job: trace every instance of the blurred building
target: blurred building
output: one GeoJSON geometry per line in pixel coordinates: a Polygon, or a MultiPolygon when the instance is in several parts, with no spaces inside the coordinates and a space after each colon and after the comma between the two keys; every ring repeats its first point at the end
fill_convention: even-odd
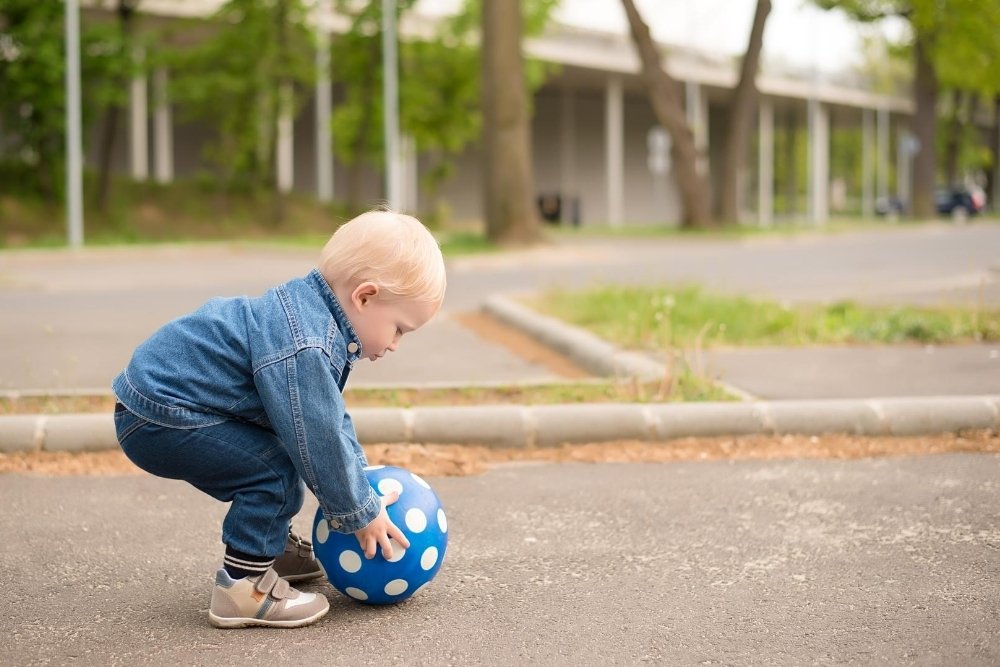
{"type": "MultiPolygon", "coordinates": [[[[658,127],[639,76],[640,64],[630,37],[552,24],[543,36],[525,42],[529,55],[560,65],[558,72],[537,91],[534,102],[533,148],[539,208],[548,220],[562,224],[613,225],[661,223],[680,219],[679,202],[669,159],[669,140],[658,127]]],[[[768,224],[783,217],[806,217],[817,224],[829,219],[832,207],[871,216],[879,199],[908,199],[910,141],[906,128],[913,106],[908,96],[875,94],[856,81],[819,78],[812,72],[778,71],[765,65],[758,76],[760,95],[756,135],[747,158],[747,175],[742,186],[744,222],[768,224]],[[846,128],[857,138],[856,185],[848,188],[842,175],[831,173],[832,134],[846,128]],[[801,178],[791,166],[805,149],[807,173],[801,178]],[[790,175],[781,182],[775,178],[779,170],[790,175]]],[[[130,86],[131,125],[123,129],[115,166],[136,178],[167,181],[192,175],[202,168],[202,147],[211,138],[206,127],[178,122],[165,94],[168,72],[158,71],[130,86]]],[[[684,85],[687,114],[711,184],[719,184],[729,99],[738,75],[738,60],[664,46],[668,71],[684,85]]],[[[279,148],[279,181],[296,190],[338,197],[338,184],[346,181],[346,170],[330,152],[319,154],[317,106],[310,100],[287,126],[279,148]],[[331,174],[322,185],[316,174],[331,174]]],[[[478,150],[471,148],[458,158],[458,168],[438,192],[456,219],[480,218],[481,181],[478,150]]],[[[209,15],[222,3],[218,0],[144,0],[140,9],[154,23],[209,15]]],[[[421,200],[418,176],[428,163],[418,147],[404,141],[404,209],[418,211],[429,203],[421,200]]],[[[429,34],[434,19],[409,13],[401,26],[402,34],[429,34]]],[[[364,196],[373,201],[383,197],[382,176],[372,170],[366,177],[364,196]]],[[[322,22],[333,34],[346,29],[346,20],[331,13],[322,22]]],[[[90,4],[89,15],[111,12],[90,4]]],[[[332,87],[333,105],[337,102],[336,86],[332,87]]]]}

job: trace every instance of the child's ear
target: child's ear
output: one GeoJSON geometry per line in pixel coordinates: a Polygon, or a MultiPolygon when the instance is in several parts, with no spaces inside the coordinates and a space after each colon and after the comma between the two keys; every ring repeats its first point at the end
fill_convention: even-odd
{"type": "Polygon", "coordinates": [[[378,295],[379,291],[378,285],[370,281],[359,284],[352,293],[352,299],[357,307],[365,306],[369,300],[374,298],[378,295]]]}

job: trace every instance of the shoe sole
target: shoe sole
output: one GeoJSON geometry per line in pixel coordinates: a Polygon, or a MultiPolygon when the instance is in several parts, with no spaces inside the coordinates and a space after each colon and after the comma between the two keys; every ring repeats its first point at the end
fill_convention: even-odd
{"type": "Polygon", "coordinates": [[[321,570],[311,572],[292,575],[278,575],[290,583],[306,581],[318,578],[324,576],[325,573],[321,570]]]}
{"type": "Polygon", "coordinates": [[[233,629],[251,627],[263,627],[294,628],[308,625],[320,619],[329,611],[329,607],[321,610],[308,618],[282,621],[241,617],[232,618],[220,617],[209,611],[209,619],[211,624],[215,627],[225,629],[233,629]]]}

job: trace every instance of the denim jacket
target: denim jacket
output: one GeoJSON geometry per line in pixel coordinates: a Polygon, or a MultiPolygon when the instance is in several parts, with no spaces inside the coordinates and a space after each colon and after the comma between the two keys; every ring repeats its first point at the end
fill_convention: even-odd
{"type": "Polygon", "coordinates": [[[140,418],[166,427],[186,429],[208,426],[232,419],[252,423],[274,432],[282,442],[298,472],[317,499],[333,530],[349,534],[365,526],[377,516],[382,505],[363,472],[367,462],[341,395],[354,362],[363,356],[361,343],[329,285],[316,268],[305,277],[289,281],[257,297],[215,298],[194,312],[167,323],[136,349],[130,363],[111,385],[120,403],[140,418]]]}

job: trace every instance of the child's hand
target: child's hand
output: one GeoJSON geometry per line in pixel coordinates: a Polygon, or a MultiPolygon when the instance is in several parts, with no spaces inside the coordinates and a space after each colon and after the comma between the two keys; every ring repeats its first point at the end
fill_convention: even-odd
{"type": "Polygon", "coordinates": [[[382,497],[382,507],[376,518],[366,526],[354,533],[367,559],[374,558],[377,544],[381,546],[382,554],[385,559],[391,559],[393,555],[390,538],[395,539],[403,548],[407,548],[411,545],[403,532],[396,527],[388,517],[386,507],[396,502],[399,497],[399,493],[394,491],[382,497]]]}

